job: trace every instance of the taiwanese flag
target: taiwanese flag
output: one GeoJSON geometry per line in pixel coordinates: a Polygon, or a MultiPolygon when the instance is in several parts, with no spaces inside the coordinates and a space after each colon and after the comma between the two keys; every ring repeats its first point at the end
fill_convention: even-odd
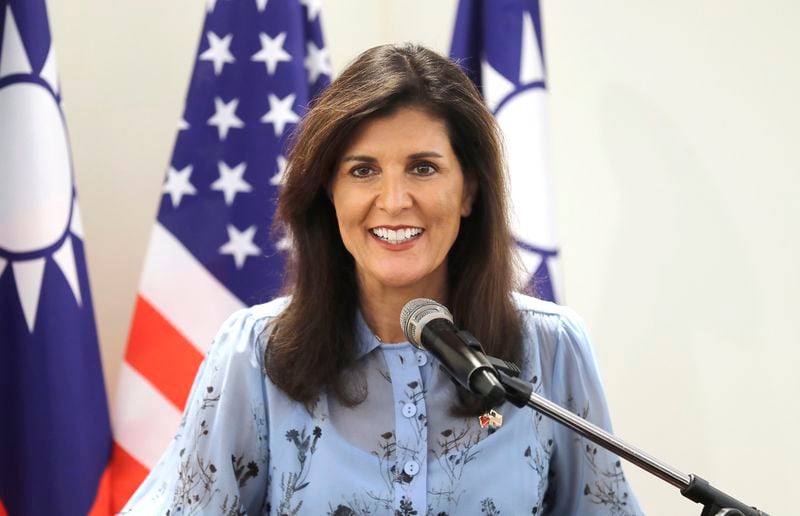
{"type": "Polygon", "coordinates": [[[44,0],[0,0],[0,513],[15,515],[108,514],[109,507],[106,470],[111,448],[111,436],[95,324],[84,255],[83,236],[74,183],[67,133],[61,109],[57,67],[44,0]]]}
{"type": "Polygon", "coordinates": [[[511,214],[512,228],[526,281],[533,294],[540,298],[553,301],[560,300],[560,273],[549,170],[547,99],[547,78],[543,48],[542,27],[538,0],[460,0],[450,54],[481,89],[486,104],[496,117],[504,135],[510,179],[510,190],[513,210],[511,214]]]}

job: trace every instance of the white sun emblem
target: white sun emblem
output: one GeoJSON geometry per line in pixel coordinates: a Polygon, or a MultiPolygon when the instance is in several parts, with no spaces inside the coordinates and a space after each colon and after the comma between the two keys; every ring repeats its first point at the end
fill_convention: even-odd
{"type": "Polygon", "coordinates": [[[30,332],[34,330],[47,257],[51,256],[69,285],[79,305],[82,301],[71,238],[83,236],[74,192],[67,135],[59,104],[56,59],[51,45],[44,65],[38,75],[34,73],[10,6],[6,10],[3,39],[0,46],[0,164],[0,277],[12,270],[20,303],[30,332]]]}
{"type": "Polygon", "coordinates": [[[559,292],[557,281],[561,275],[557,273],[556,244],[553,220],[552,198],[548,172],[549,162],[547,135],[547,110],[544,68],[534,26],[530,15],[526,10],[523,14],[519,78],[515,81],[511,81],[493,68],[485,58],[481,60],[481,72],[484,98],[498,121],[504,136],[510,179],[510,189],[512,205],[512,230],[517,242],[527,281],[540,265],[544,255],[548,257],[548,267],[555,292],[559,292]]]}

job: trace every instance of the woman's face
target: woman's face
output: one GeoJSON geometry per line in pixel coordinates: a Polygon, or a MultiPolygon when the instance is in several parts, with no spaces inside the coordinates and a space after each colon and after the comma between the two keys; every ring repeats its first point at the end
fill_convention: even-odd
{"type": "Polygon", "coordinates": [[[361,288],[373,292],[388,288],[401,288],[426,292],[446,286],[447,255],[458,234],[461,217],[471,213],[473,190],[467,186],[459,163],[451,146],[445,123],[421,110],[409,107],[400,109],[387,116],[365,121],[356,129],[337,164],[329,192],[336,211],[339,229],[344,245],[354,258],[361,288]]]}

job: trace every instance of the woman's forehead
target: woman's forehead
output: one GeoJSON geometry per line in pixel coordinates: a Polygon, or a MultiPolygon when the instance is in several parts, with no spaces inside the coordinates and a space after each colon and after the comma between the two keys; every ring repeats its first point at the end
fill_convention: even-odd
{"type": "Polygon", "coordinates": [[[452,153],[450,138],[446,122],[443,118],[431,114],[428,110],[415,106],[408,106],[396,109],[389,113],[367,119],[361,122],[352,132],[345,145],[340,157],[340,161],[355,154],[364,154],[368,155],[372,152],[383,151],[390,149],[413,152],[422,151],[437,151],[441,154],[452,153]]]}

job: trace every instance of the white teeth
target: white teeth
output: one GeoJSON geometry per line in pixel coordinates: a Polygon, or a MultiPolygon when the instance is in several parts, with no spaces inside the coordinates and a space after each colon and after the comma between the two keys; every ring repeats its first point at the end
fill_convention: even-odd
{"type": "Polygon", "coordinates": [[[392,244],[397,244],[417,236],[424,231],[420,228],[403,228],[398,230],[394,230],[380,227],[378,228],[373,228],[371,231],[374,235],[392,244]]]}

